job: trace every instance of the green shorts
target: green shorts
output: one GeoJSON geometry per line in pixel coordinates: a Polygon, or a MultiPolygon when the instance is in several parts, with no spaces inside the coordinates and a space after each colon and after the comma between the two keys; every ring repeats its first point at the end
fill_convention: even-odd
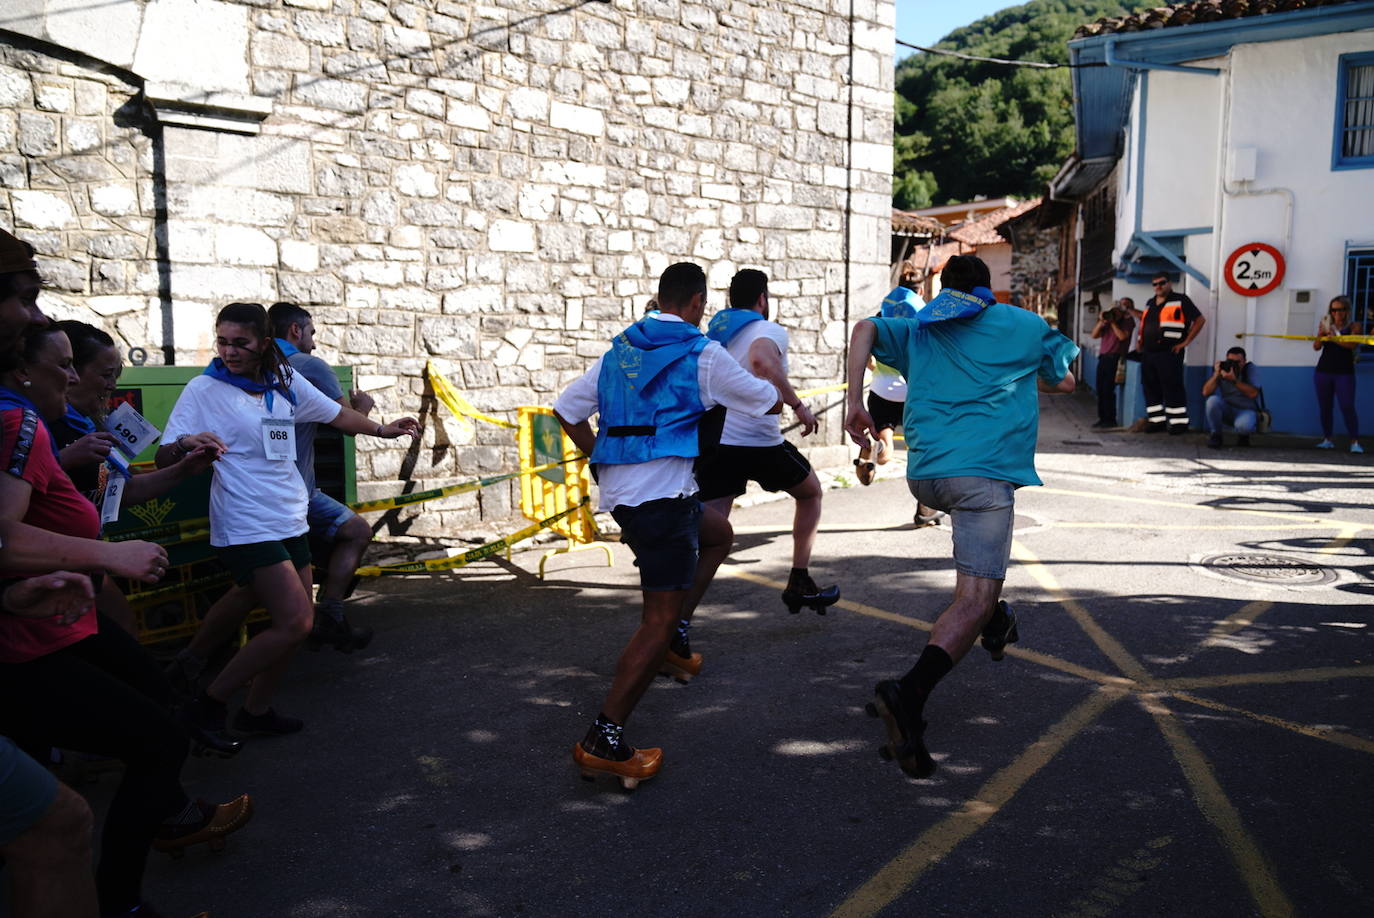
{"type": "Polygon", "coordinates": [[[289,560],[297,571],[311,563],[311,555],[307,533],[284,540],[216,547],[215,550],[220,560],[228,569],[235,583],[241,586],[250,586],[255,570],[289,560]]]}

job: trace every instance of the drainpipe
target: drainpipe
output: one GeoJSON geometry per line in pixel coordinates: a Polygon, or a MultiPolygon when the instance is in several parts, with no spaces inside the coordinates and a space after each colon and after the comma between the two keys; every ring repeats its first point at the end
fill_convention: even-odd
{"type": "MultiPolygon", "coordinates": [[[[1222,268],[1222,240],[1227,198],[1279,195],[1285,199],[1285,212],[1283,220],[1283,239],[1281,250],[1286,257],[1290,254],[1295,204],[1295,195],[1290,189],[1281,187],[1262,189],[1250,189],[1248,180],[1241,181],[1236,187],[1227,178],[1227,159],[1231,141],[1232,73],[1228,67],[1223,84],[1223,118],[1218,157],[1218,174],[1219,178],[1216,211],[1214,222],[1214,269],[1219,273],[1222,268]]],[[[1247,336],[1255,332],[1257,298],[1249,297],[1246,304],[1245,332],[1247,336]]],[[[1213,335],[1213,362],[1220,359],[1230,345],[1224,343],[1219,335],[1213,335]]],[[[1212,320],[1219,322],[1220,284],[1212,295],[1212,320]]]]}
{"type": "Polygon", "coordinates": [[[1128,58],[1121,58],[1116,55],[1116,48],[1121,36],[1110,36],[1104,45],[1106,65],[1110,67],[1119,67],[1132,70],[1158,70],[1176,72],[1218,75],[1222,72],[1219,68],[1212,68],[1158,63],[1128,58]]]}

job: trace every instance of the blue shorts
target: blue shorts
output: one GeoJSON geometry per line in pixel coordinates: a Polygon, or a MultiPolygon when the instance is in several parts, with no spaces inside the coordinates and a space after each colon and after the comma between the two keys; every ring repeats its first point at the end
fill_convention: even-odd
{"type": "Polygon", "coordinates": [[[701,501],[694,495],[689,497],[666,498],[654,500],[632,507],[619,506],[610,511],[622,530],[621,541],[631,548],[640,572],[641,589],[646,592],[666,592],[689,589],[695,579],[699,553],[699,532],[703,511],[701,501]]]}
{"type": "Polygon", "coordinates": [[[21,750],[8,738],[0,736],[0,846],[7,845],[34,826],[52,805],[56,798],[58,785],[56,778],[44,767],[21,750]]]}
{"type": "Polygon", "coordinates": [[[356,515],[351,509],[318,489],[315,489],[310,496],[307,513],[307,518],[310,535],[322,538],[327,541],[333,541],[340,527],[356,515]]]}
{"type": "Polygon", "coordinates": [[[957,572],[994,581],[1004,579],[1010,555],[1014,518],[1014,485],[1009,482],[977,476],[962,476],[941,479],[908,480],[909,489],[920,503],[949,514],[953,531],[954,559],[957,572]]]}

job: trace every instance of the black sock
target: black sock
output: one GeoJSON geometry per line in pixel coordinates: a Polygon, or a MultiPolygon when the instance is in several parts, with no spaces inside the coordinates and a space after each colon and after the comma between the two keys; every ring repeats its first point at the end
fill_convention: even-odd
{"type": "Polygon", "coordinates": [[[583,748],[588,752],[601,758],[616,761],[628,760],[632,754],[631,749],[621,741],[624,727],[607,718],[603,713],[598,715],[582,742],[583,748]]]}
{"type": "Polygon", "coordinates": [[[689,634],[691,623],[689,619],[680,619],[677,624],[676,631],[670,642],[670,650],[675,654],[681,657],[691,657],[689,634]]]}
{"type": "Polygon", "coordinates": [[[900,681],[901,696],[904,706],[914,714],[919,714],[935,685],[952,670],[954,664],[948,653],[937,645],[927,644],[914,666],[900,681]]]}

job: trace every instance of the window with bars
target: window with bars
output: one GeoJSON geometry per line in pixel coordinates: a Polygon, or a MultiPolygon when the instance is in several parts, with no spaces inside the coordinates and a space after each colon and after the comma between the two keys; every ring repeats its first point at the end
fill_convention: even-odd
{"type": "MultiPolygon", "coordinates": [[[[1367,333],[1371,330],[1370,322],[1374,317],[1374,249],[1348,249],[1346,255],[1346,282],[1345,289],[1351,300],[1351,318],[1356,325],[1367,333]]],[[[1361,349],[1369,352],[1370,347],[1366,346],[1361,349]]]]}
{"type": "Polygon", "coordinates": [[[1339,62],[1337,104],[1333,150],[1333,169],[1374,168],[1374,53],[1341,55],[1339,62]]]}

